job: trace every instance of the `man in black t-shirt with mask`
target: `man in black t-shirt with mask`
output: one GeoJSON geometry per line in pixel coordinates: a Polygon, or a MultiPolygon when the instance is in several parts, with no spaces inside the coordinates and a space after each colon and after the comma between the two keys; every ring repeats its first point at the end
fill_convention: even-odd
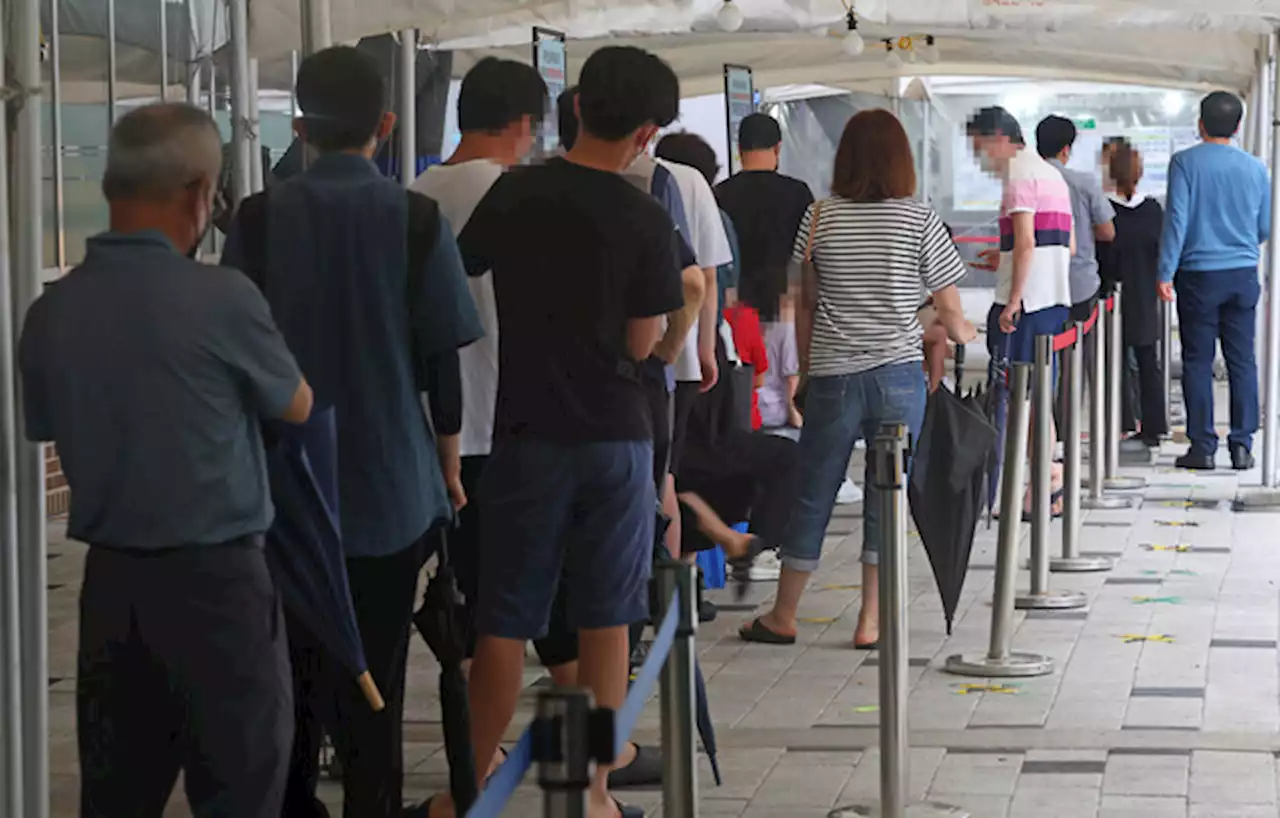
{"type": "MultiPolygon", "coordinates": [[[[512,170],[497,182],[479,205],[458,240],[469,273],[492,271],[501,337],[494,447],[480,490],[481,548],[476,627],[480,635],[469,679],[474,757],[490,759],[513,715],[519,691],[526,641],[543,635],[563,567],[568,589],[568,620],[580,635],[579,679],[601,707],[618,709],[625,699],[628,671],[628,625],[648,615],[647,588],[654,536],[653,431],[637,363],[650,356],[663,333],[662,317],[683,305],[675,226],[660,204],[618,175],[678,113],[678,83],[672,70],[654,55],[632,47],[603,47],[582,66],[578,100],[581,131],[571,151],[543,165],[512,170]]],[[[615,818],[620,810],[607,793],[607,768],[596,771],[587,808],[591,818],[615,818]]]]}
{"type": "Polygon", "coordinates": [[[735,227],[740,245],[739,274],[739,290],[750,295],[750,301],[760,312],[761,321],[777,322],[779,298],[786,290],[788,268],[797,231],[806,210],[815,199],[803,181],[778,173],[782,136],[778,122],[766,114],[754,113],[744,118],[739,125],[739,148],[743,170],[716,186],[715,191],[721,209],[728,214],[735,227]]]}

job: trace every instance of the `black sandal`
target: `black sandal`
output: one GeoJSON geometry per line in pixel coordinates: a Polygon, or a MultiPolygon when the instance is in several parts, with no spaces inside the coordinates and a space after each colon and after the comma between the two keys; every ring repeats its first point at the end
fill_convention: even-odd
{"type": "Polygon", "coordinates": [[[608,775],[608,786],[611,790],[660,785],[662,780],[662,756],[656,748],[643,746],[633,742],[628,742],[636,748],[636,755],[630,764],[611,770],[608,775]]]}
{"type": "Polygon", "coordinates": [[[748,541],[747,551],[744,555],[728,560],[731,571],[731,577],[734,583],[733,587],[734,597],[737,602],[745,598],[750,580],[750,569],[756,558],[767,549],[766,543],[759,537],[751,536],[748,541]]]}
{"type": "Polygon", "coordinates": [[[783,635],[768,628],[758,618],[752,620],[749,624],[742,627],[739,631],[740,638],[744,641],[764,644],[779,645],[794,645],[797,637],[783,635]]]}

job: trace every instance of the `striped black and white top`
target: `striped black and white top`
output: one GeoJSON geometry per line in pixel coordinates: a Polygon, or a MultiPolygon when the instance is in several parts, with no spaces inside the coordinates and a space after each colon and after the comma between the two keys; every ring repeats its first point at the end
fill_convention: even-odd
{"type": "Polygon", "coordinates": [[[793,261],[798,266],[803,259],[814,212],[819,212],[812,253],[819,280],[808,375],[835,376],[864,372],[878,367],[923,360],[918,310],[928,295],[958,282],[967,271],[938,214],[930,206],[908,198],[869,203],[855,202],[836,196],[810,206],[801,223],[793,249],[793,261]]]}

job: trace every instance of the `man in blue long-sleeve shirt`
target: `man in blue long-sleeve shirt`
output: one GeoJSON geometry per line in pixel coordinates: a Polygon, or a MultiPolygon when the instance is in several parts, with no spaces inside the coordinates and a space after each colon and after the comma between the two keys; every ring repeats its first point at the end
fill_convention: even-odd
{"type": "Polygon", "coordinates": [[[1261,162],[1230,143],[1241,122],[1243,107],[1239,98],[1226,92],[1213,92],[1202,101],[1200,124],[1202,144],[1175,154],[1169,168],[1168,195],[1159,270],[1161,299],[1172,302],[1176,288],[1182,348],[1183,386],[1190,450],[1176,462],[1181,469],[1213,470],[1218,443],[1213,420],[1213,365],[1216,342],[1220,340],[1228,369],[1230,392],[1230,432],[1228,440],[1233,469],[1246,471],[1255,465],[1250,446],[1259,422],[1258,384],[1255,351],[1256,309],[1261,291],[1258,278],[1259,245],[1269,239],[1271,211],[1269,174],[1261,162]]]}

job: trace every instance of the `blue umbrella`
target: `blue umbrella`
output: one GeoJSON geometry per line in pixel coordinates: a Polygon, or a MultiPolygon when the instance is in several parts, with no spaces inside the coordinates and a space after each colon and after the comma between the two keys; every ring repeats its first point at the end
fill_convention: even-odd
{"type": "Polygon", "coordinates": [[[266,430],[268,479],[277,515],[266,537],[266,554],[269,567],[286,606],[307,625],[329,654],[354,675],[357,683],[373,710],[380,711],[386,706],[368,670],[352,603],[340,532],[336,460],[336,426],[333,407],[315,410],[304,425],[273,424],[266,430]]]}

